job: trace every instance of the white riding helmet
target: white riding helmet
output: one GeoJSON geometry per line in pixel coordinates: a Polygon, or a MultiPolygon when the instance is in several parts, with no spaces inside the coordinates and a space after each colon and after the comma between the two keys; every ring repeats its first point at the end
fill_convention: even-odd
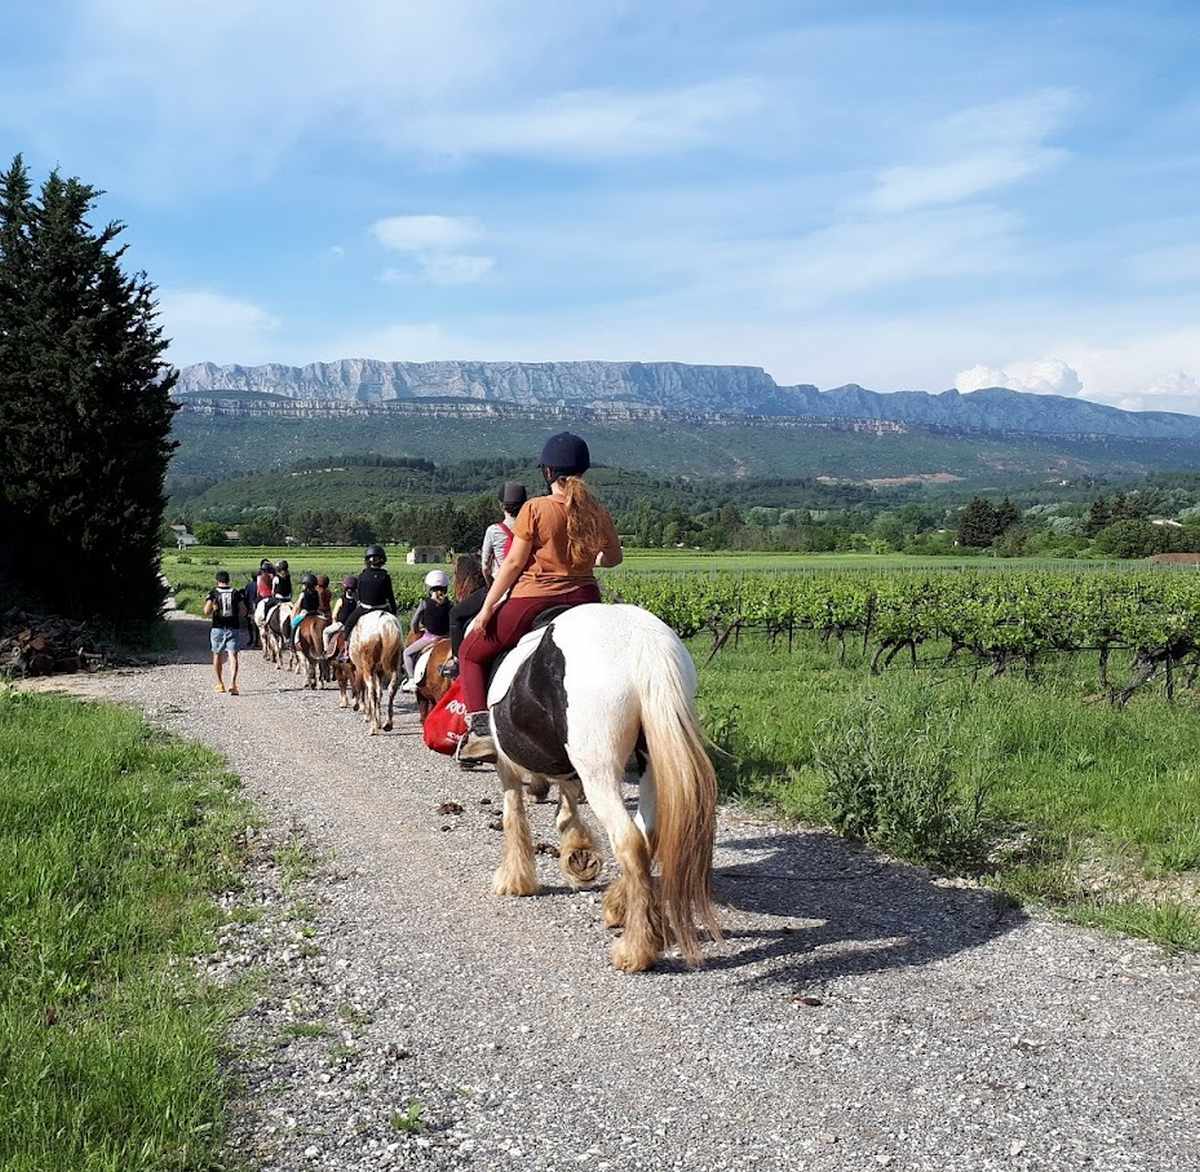
{"type": "Polygon", "coordinates": [[[432,589],[437,588],[448,589],[449,585],[448,575],[442,570],[431,570],[425,575],[424,582],[426,589],[432,589]]]}

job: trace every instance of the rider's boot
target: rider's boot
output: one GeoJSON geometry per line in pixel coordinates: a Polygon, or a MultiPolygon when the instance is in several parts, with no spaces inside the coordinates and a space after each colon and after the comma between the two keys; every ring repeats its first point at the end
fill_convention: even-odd
{"type": "Polygon", "coordinates": [[[456,755],[458,760],[472,764],[493,763],[497,760],[494,741],[492,737],[488,711],[467,714],[468,734],[460,741],[456,755]]]}
{"type": "Polygon", "coordinates": [[[457,657],[451,657],[444,662],[438,669],[439,674],[444,678],[452,680],[457,678],[459,674],[459,666],[457,657]]]}

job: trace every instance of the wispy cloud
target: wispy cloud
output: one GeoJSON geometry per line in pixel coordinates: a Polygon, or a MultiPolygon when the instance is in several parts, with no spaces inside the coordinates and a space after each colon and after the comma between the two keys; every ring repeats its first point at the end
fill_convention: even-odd
{"type": "Polygon", "coordinates": [[[398,137],[438,152],[454,155],[510,155],[565,158],[577,160],[648,155],[675,155],[719,140],[733,127],[764,107],[767,95],[760,80],[734,78],[692,86],[652,90],[589,90],[564,92],[498,111],[480,108],[414,120],[396,128],[398,137]]]}
{"type": "Polygon", "coordinates": [[[160,290],[159,311],[166,335],[171,339],[169,357],[178,364],[206,361],[247,363],[270,360],[283,323],[279,317],[255,303],[207,290],[160,290]]]}
{"type": "Polygon", "coordinates": [[[879,212],[894,213],[932,205],[957,203],[1046,170],[1066,157],[1063,150],[1046,145],[1046,139],[1058,128],[1077,101],[1069,91],[1054,89],[1001,102],[969,108],[940,120],[928,128],[924,142],[917,146],[918,161],[883,168],[866,203],[879,212]]]}
{"type": "Polygon", "coordinates": [[[382,272],[380,280],[387,284],[410,283],[418,275],[436,285],[464,285],[478,282],[495,268],[495,257],[462,253],[454,250],[484,237],[483,226],[473,218],[423,214],[394,216],[376,221],[370,230],[375,239],[388,250],[412,256],[416,268],[412,269],[389,267],[382,272]]]}
{"type": "Polygon", "coordinates": [[[385,247],[396,252],[415,253],[433,250],[454,249],[479,239],[483,235],[482,227],[476,219],[430,214],[392,216],[377,221],[371,225],[371,234],[385,247]]]}

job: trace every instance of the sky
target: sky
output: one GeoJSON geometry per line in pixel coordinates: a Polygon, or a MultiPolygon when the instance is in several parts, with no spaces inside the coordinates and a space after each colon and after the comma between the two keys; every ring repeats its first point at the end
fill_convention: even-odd
{"type": "Polygon", "coordinates": [[[1200,3],[921,3],[688,0],[412,0],[207,0],[46,0],[0,9],[0,154],[21,152],[39,179],[55,166],[106,191],[95,216],[127,223],[128,260],[155,281],[174,362],[293,363],[361,356],[391,360],[665,360],[762,366],[780,382],[936,390],[994,385],[1089,398],[1131,409],[1200,410],[1200,3]]]}

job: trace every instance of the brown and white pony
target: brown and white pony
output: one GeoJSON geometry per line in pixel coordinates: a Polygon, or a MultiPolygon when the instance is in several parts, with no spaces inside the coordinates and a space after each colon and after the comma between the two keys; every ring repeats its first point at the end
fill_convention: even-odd
{"type": "Polygon", "coordinates": [[[443,638],[430,645],[417,662],[417,674],[415,691],[420,719],[423,721],[449,689],[453,681],[440,674],[440,668],[451,657],[450,639],[443,638]]]}
{"type": "Polygon", "coordinates": [[[349,650],[350,659],[362,677],[365,712],[371,735],[377,735],[380,730],[389,731],[393,728],[394,699],[400,680],[403,633],[399,619],[385,611],[370,611],[356,622],[351,636],[349,650]],[[386,689],[387,695],[387,719],[383,721],[383,697],[386,689]]]}
{"type": "Polygon", "coordinates": [[[538,890],[532,835],[523,802],[523,785],[543,778],[559,786],[560,867],[569,884],[577,888],[595,880],[602,864],[579,808],[581,793],[601,821],[620,867],[620,876],[603,897],[604,924],[625,929],[610,951],[614,966],[628,972],[650,969],[670,937],[690,964],[699,960],[698,922],[715,940],[720,938],[710,890],[717,784],[695,710],[696,668],[676,633],[649,612],[629,605],[591,604],[574,607],[524,637],[496,671],[487,691],[491,724],[498,751],[497,771],[504,790],[504,849],[493,883],[499,895],[532,895],[538,890]],[[647,765],[640,781],[636,821],[627,812],[621,793],[626,764],[643,744],[647,765]],[[659,884],[651,879],[655,861],[662,871],[659,884]]]}
{"type": "MultiPolygon", "coordinates": [[[[267,599],[259,604],[256,613],[256,620],[258,624],[265,658],[276,665],[276,670],[282,670],[285,646],[290,632],[290,620],[293,613],[293,604],[289,602],[282,602],[268,610],[267,599]]],[[[288,670],[294,670],[299,662],[294,647],[288,654],[288,670]]]]}
{"type": "Polygon", "coordinates": [[[361,707],[365,707],[365,691],[361,675],[351,661],[338,658],[329,661],[331,665],[333,678],[339,689],[339,707],[344,709],[352,705],[353,711],[358,712],[361,707]]]}
{"type": "Polygon", "coordinates": [[[303,620],[295,633],[294,646],[300,662],[305,670],[307,689],[315,690],[323,685],[328,676],[327,668],[328,658],[324,644],[324,633],[330,621],[320,615],[310,615],[303,620]]]}

